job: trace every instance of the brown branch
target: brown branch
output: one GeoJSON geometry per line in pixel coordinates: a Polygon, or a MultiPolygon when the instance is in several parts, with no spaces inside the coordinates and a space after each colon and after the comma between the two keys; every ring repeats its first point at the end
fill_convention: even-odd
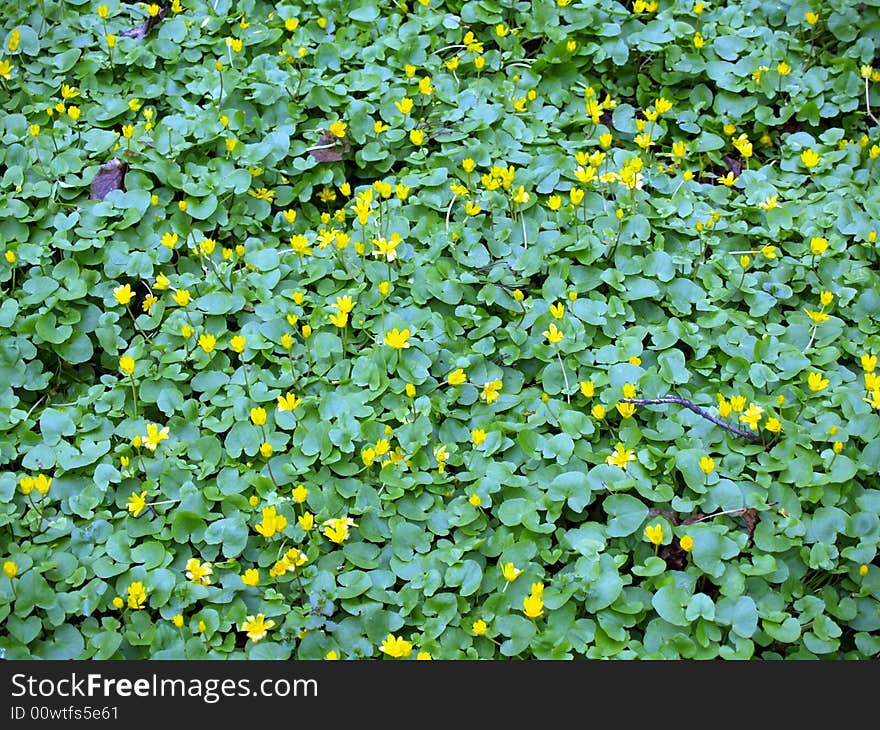
{"type": "Polygon", "coordinates": [[[671,403],[683,406],[700,416],[725,429],[736,435],[747,439],[758,444],[763,441],[757,433],[751,433],[735,427],[716,417],[706,410],[686,399],[676,396],[664,396],[664,397],[649,399],[638,399],[622,398],[619,402],[632,403],[638,405],[666,404],[671,403]]]}

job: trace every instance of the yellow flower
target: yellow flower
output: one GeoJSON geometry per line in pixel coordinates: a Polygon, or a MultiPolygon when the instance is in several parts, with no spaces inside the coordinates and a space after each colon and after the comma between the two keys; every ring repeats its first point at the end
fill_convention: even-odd
{"type": "Polygon", "coordinates": [[[451,385],[459,385],[465,383],[467,380],[467,376],[462,368],[458,368],[451,373],[447,377],[447,382],[451,385]]]}
{"type": "Polygon", "coordinates": [[[819,19],[819,15],[813,12],[806,12],[805,19],[809,25],[815,25],[819,19]]]}
{"type": "Polygon", "coordinates": [[[18,48],[20,43],[21,33],[19,30],[15,30],[10,33],[8,40],[7,45],[9,52],[15,52],[18,48]]]}
{"type": "Polygon", "coordinates": [[[365,466],[369,467],[374,463],[377,456],[375,449],[372,447],[364,447],[361,452],[361,457],[363,462],[365,466]]]}
{"type": "Polygon", "coordinates": [[[697,32],[693,37],[693,44],[696,49],[700,49],[705,45],[705,41],[701,33],[697,32]]]}
{"type": "Polygon", "coordinates": [[[630,461],[636,460],[635,451],[626,449],[622,443],[618,441],[615,451],[610,455],[606,457],[606,463],[609,465],[615,465],[625,470],[627,465],[630,461]]]}
{"type": "Polygon", "coordinates": [[[472,625],[472,630],[475,635],[479,636],[483,636],[486,632],[488,627],[485,621],[481,619],[473,622],[472,625]]]}
{"type": "Polygon", "coordinates": [[[265,409],[261,407],[255,407],[250,410],[250,419],[255,426],[263,426],[266,422],[267,418],[267,414],[265,409]]]}
{"type": "Polygon", "coordinates": [[[242,582],[246,585],[252,587],[257,586],[260,580],[259,571],[256,569],[252,568],[246,570],[241,576],[242,582]]]}
{"type": "Polygon", "coordinates": [[[506,563],[502,563],[500,567],[504,578],[508,583],[515,581],[523,572],[523,570],[516,568],[513,562],[508,562],[506,563]]]}
{"type": "Polygon", "coordinates": [[[236,335],[231,338],[230,342],[230,346],[235,352],[240,354],[245,350],[246,344],[246,338],[241,335],[236,335]]]}
{"type": "Polygon", "coordinates": [[[309,324],[304,324],[301,329],[302,335],[305,339],[309,339],[312,334],[312,328],[309,324]]]}
{"type": "Polygon", "coordinates": [[[200,585],[210,585],[211,581],[210,577],[213,573],[212,567],[210,562],[203,563],[197,558],[192,558],[187,561],[185,568],[187,578],[191,581],[200,585]]]}
{"type": "Polygon", "coordinates": [[[404,658],[410,656],[413,647],[411,643],[407,641],[402,637],[395,637],[389,633],[387,637],[382,643],[380,647],[380,651],[393,658],[404,658]]]}
{"type": "Polygon", "coordinates": [[[482,210],[481,206],[476,202],[471,201],[467,201],[465,205],[465,212],[470,216],[475,216],[479,214],[482,210]]]}
{"type": "Polygon", "coordinates": [[[556,211],[560,210],[562,204],[562,200],[561,196],[557,195],[553,195],[547,198],[547,205],[550,210],[556,211]]]}
{"type": "Polygon", "coordinates": [[[820,302],[823,307],[831,304],[834,298],[834,294],[831,292],[823,289],[820,293],[820,302]]]}
{"type": "Polygon", "coordinates": [[[256,532],[267,538],[271,538],[277,533],[282,532],[287,525],[287,519],[282,515],[278,515],[276,511],[275,505],[262,508],[262,521],[255,526],[256,532]]]}
{"type": "Polygon", "coordinates": [[[813,392],[818,392],[828,387],[830,380],[826,378],[824,378],[822,372],[811,371],[808,376],[808,387],[813,392]]]}
{"type": "Polygon", "coordinates": [[[873,373],[876,368],[878,360],[877,356],[865,353],[860,356],[860,363],[862,368],[865,373],[873,373]]]}
{"type": "Polygon", "coordinates": [[[549,305],[549,310],[551,314],[555,319],[560,320],[562,319],[564,315],[565,307],[564,303],[560,302],[549,305]]]}
{"type": "Polygon", "coordinates": [[[138,581],[130,584],[127,590],[128,608],[135,610],[139,610],[144,608],[147,598],[147,594],[145,589],[143,583],[138,581]]]}
{"type": "Polygon", "coordinates": [[[764,257],[770,260],[777,258],[776,247],[769,244],[762,247],[761,252],[764,257]]]}
{"type": "Polygon", "coordinates": [[[409,136],[410,140],[414,145],[419,146],[423,145],[424,141],[425,135],[423,130],[414,128],[415,129],[410,130],[409,136]]]}
{"type": "Polygon", "coordinates": [[[671,110],[674,104],[664,97],[660,97],[654,101],[654,108],[658,115],[661,115],[671,110]]]}
{"type": "Polygon", "coordinates": [[[131,513],[133,517],[137,517],[146,505],[146,491],[139,492],[141,493],[132,492],[126,504],[127,509],[131,513]]]}
{"type": "Polygon", "coordinates": [[[41,495],[45,495],[49,490],[54,479],[47,477],[42,473],[34,477],[32,481],[33,488],[41,495]]]}
{"type": "Polygon", "coordinates": [[[179,237],[177,233],[169,232],[165,232],[161,239],[161,244],[165,246],[170,249],[174,249],[178,241],[179,237]]]}
{"type": "Polygon", "coordinates": [[[337,120],[330,125],[329,130],[331,134],[337,138],[345,138],[347,129],[347,124],[341,121],[337,120]]]}
{"type": "Polygon", "coordinates": [[[144,438],[144,446],[151,451],[155,451],[156,447],[163,441],[169,439],[169,427],[165,427],[160,430],[157,424],[147,424],[147,434],[144,438]]]}
{"type": "Polygon", "coordinates": [[[112,599],[112,605],[117,609],[122,609],[125,604],[122,598],[117,596],[112,599]]]}
{"type": "Polygon", "coordinates": [[[314,525],[314,515],[310,512],[307,511],[297,518],[298,523],[303,530],[307,532],[313,529],[314,525]]]}
{"type": "Polygon", "coordinates": [[[279,411],[294,411],[302,401],[302,399],[297,397],[292,393],[289,392],[282,396],[278,396],[277,403],[277,407],[279,411]]]}
{"type": "Polygon", "coordinates": [[[605,419],[606,411],[605,407],[600,404],[594,404],[591,410],[591,414],[598,420],[605,419]]]}
{"type": "Polygon", "coordinates": [[[473,429],[471,432],[472,443],[476,446],[480,446],[485,442],[486,438],[486,430],[477,428],[479,429],[473,429]]]}
{"type": "Polygon", "coordinates": [[[663,527],[661,523],[658,523],[653,526],[646,526],[644,532],[644,536],[653,544],[658,546],[663,543],[664,535],[663,527]]]}
{"type": "Polygon", "coordinates": [[[712,458],[707,456],[703,456],[700,460],[699,465],[704,474],[708,475],[715,470],[715,462],[712,458]]]}
{"type": "Polygon", "coordinates": [[[325,660],[329,660],[333,661],[335,660],[339,660],[339,656],[337,652],[335,650],[331,650],[329,651],[328,651],[324,658],[325,660]]]}
{"type": "Polygon", "coordinates": [[[482,505],[482,499],[478,494],[474,493],[469,497],[468,501],[473,507],[478,508],[482,505]]]}
{"type": "Polygon", "coordinates": [[[216,337],[211,334],[203,334],[199,336],[198,344],[205,353],[210,353],[214,350],[216,343],[216,337]]]}
{"type": "Polygon", "coordinates": [[[771,196],[767,196],[763,202],[759,203],[759,207],[764,210],[770,210],[776,208],[778,205],[778,195],[771,196]]]}
{"type": "Polygon", "coordinates": [[[806,168],[810,169],[818,165],[822,158],[812,149],[806,149],[800,155],[801,161],[806,168]]]}
{"type": "Polygon", "coordinates": [[[775,417],[770,417],[767,421],[765,425],[765,429],[773,433],[779,433],[782,429],[782,425],[779,419],[775,417]]]}
{"type": "Polygon", "coordinates": [[[481,398],[485,400],[488,405],[498,399],[501,390],[503,386],[502,380],[493,380],[495,381],[490,381],[484,384],[481,394],[481,398]]]}
{"type": "Polygon", "coordinates": [[[747,423],[751,430],[756,430],[757,426],[761,419],[764,409],[751,402],[747,410],[739,416],[739,421],[742,422],[747,423]]]}
{"type": "Polygon", "coordinates": [[[563,339],[564,335],[556,326],[553,322],[549,326],[548,330],[543,331],[542,335],[548,339],[549,343],[553,344],[557,344],[563,339]]]}
{"type": "Polygon", "coordinates": [[[158,274],[155,282],[153,286],[155,290],[163,291],[168,289],[170,281],[163,273],[158,274]]]}
{"type": "Polygon", "coordinates": [[[249,639],[255,643],[265,638],[269,630],[275,626],[274,620],[266,620],[263,614],[259,614],[256,616],[248,615],[245,622],[241,626],[240,630],[246,632],[249,639]]]}
{"type": "Polygon", "coordinates": [[[371,243],[374,248],[372,255],[378,257],[383,257],[389,262],[394,261],[397,257],[397,248],[402,240],[399,234],[394,233],[387,240],[383,237],[372,239],[371,243]]]}
{"type": "Polygon", "coordinates": [[[672,150],[672,157],[681,159],[686,156],[687,151],[687,147],[684,141],[677,141],[673,143],[672,150]]]}
{"type": "Polygon", "coordinates": [[[858,571],[860,576],[863,577],[869,572],[869,568],[867,564],[861,564],[858,571]]]}
{"type": "Polygon", "coordinates": [[[431,82],[431,79],[428,75],[419,80],[419,90],[421,94],[425,95],[429,95],[433,93],[434,89],[431,82]]]}
{"type": "MultiPolygon", "coordinates": [[[[123,125],[121,130],[122,132],[122,136],[126,139],[132,139],[134,132],[134,126],[130,124],[128,125],[123,125]]],[[[70,107],[68,111],[69,115],[74,108],[75,107],[70,107]]]]}
{"type": "Polygon", "coordinates": [[[263,442],[260,446],[259,450],[261,455],[265,458],[269,458],[272,456],[274,449],[271,443],[267,442],[263,442]]]}
{"type": "Polygon", "coordinates": [[[126,305],[130,302],[134,295],[133,291],[131,289],[130,285],[126,284],[114,288],[113,295],[117,302],[122,305],[126,305]]]}
{"type": "Polygon", "coordinates": [[[329,315],[329,318],[332,324],[339,328],[343,328],[347,325],[348,319],[348,314],[343,311],[337,312],[339,313],[329,315]]]}
{"type": "Polygon", "coordinates": [[[734,185],[738,181],[738,177],[734,176],[734,174],[731,170],[728,174],[722,177],[718,178],[718,181],[725,186],[730,187],[734,185]]]}
{"type": "Polygon", "coordinates": [[[410,348],[409,339],[411,334],[409,329],[398,330],[397,327],[385,333],[384,338],[384,343],[397,350],[410,348]]]}
{"type": "Polygon", "coordinates": [[[544,604],[541,598],[540,594],[531,593],[523,599],[523,610],[526,616],[530,618],[536,618],[544,614],[544,604]]]}
{"type": "Polygon", "coordinates": [[[136,363],[135,359],[131,356],[125,355],[120,358],[119,363],[120,370],[126,375],[132,375],[134,371],[136,363]]]}
{"type": "Polygon", "coordinates": [[[589,398],[594,396],[595,392],[595,384],[591,381],[580,381],[580,390],[583,396],[589,398]]]}
{"type": "Polygon", "coordinates": [[[628,358],[628,363],[636,366],[640,366],[642,362],[641,360],[642,359],[637,356],[632,356],[628,358]]]}
{"type": "Polygon", "coordinates": [[[730,402],[730,407],[733,412],[738,413],[742,411],[745,407],[746,401],[745,396],[737,395],[731,397],[730,402]]]}
{"type": "Polygon", "coordinates": [[[403,97],[399,102],[395,102],[395,105],[400,112],[404,115],[408,115],[412,111],[413,105],[413,100],[407,97],[403,97]]]}
{"type": "Polygon", "coordinates": [[[333,518],[322,523],[323,531],[324,535],[331,541],[337,544],[342,544],[349,536],[349,528],[357,525],[351,517],[347,517],[333,518]]]}
{"type": "Polygon", "coordinates": [[[185,307],[189,304],[191,300],[191,296],[189,291],[185,289],[176,290],[172,297],[175,302],[181,307],[185,307]]]}
{"type": "Polygon", "coordinates": [[[804,311],[813,322],[817,324],[825,322],[829,320],[829,316],[826,312],[812,310],[804,308],[804,311]]]}
{"type": "Polygon", "coordinates": [[[3,562],[3,572],[6,577],[10,579],[14,578],[18,572],[18,567],[14,561],[9,560],[3,562]]]}
{"type": "Polygon", "coordinates": [[[207,626],[204,620],[200,620],[197,625],[197,629],[199,633],[203,633],[207,630],[207,626]]]}
{"type": "Polygon", "coordinates": [[[680,540],[680,546],[683,551],[687,553],[691,552],[693,548],[694,544],[694,540],[691,536],[686,534],[680,540]]]}
{"type": "Polygon", "coordinates": [[[632,417],[636,409],[636,405],[632,403],[626,403],[618,402],[615,407],[618,412],[622,418],[627,419],[632,417]]]}
{"type": "Polygon", "coordinates": [[[337,297],[334,304],[330,305],[344,313],[348,313],[352,311],[354,306],[354,303],[351,296],[347,295],[343,297],[337,297]]]}
{"type": "Polygon", "coordinates": [[[826,251],[828,247],[828,240],[822,237],[812,237],[810,243],[811,254],[816,255],[820,255],[826,251]]]}

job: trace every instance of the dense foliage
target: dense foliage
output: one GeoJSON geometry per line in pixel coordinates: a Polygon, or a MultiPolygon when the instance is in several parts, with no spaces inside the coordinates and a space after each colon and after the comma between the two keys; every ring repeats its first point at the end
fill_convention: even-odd
{"type": "Polygon", "coordinates": [[[65,0],[4,3],[0,55],[0,286],[0,654],[21,658],[864,658],[880,653],[880,393],[878,119],[879,2],[722,2],[559,0],[237,2],[194,0],[153,5],[65,0]]]}

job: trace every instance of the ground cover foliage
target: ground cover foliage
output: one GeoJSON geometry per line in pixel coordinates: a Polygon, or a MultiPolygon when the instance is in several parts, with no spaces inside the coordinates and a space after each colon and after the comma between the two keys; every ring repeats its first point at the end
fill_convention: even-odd
{"type": "Polygon", "coordinates": [[[868,658],[880,652],[880,522],[878,190],[878,3],[869,2],[469,1],[176,2],[155,5],[69,0],[4,3],[0,31],[0,202],[0,562],[0,652],[7,658],[620,658],[868,658]]]}

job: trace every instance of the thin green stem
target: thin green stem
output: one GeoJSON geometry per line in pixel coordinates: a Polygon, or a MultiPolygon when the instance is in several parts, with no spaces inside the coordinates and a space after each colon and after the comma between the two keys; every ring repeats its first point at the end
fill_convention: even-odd
{"type": "Polygon", "coordinates": [[[137,418],[139,417],[138,412],[138,403],[136,383],[133,376],[133,373],[129,373],[129,377],[131,385],[133,397],[134,417],[137,418]]]}

